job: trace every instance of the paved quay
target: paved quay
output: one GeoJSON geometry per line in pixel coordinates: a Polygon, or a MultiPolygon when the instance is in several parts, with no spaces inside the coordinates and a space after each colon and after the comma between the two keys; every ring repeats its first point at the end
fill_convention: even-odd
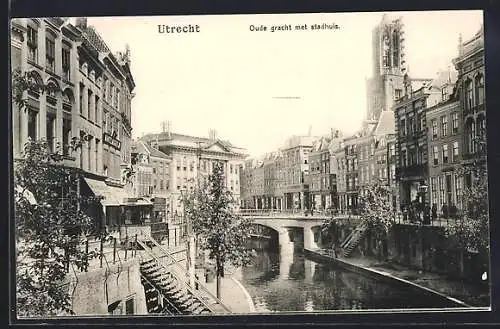
{"type": "MultiPolygon", "coordinates": [[[[251,313],[255,312],[255,308],[252,300],[250,296],[246,290],[243,286],[235,276],[231,274],[226,274],[224,278],[221,278],[221,301],[227,306],[231,309],[232,313],[238,314],[242,314],[251,313]]],[[[216,295],[216,278],[211,282],[203,284],[212,294],[216,295]]]]}
{"type": "Polygon", "coordinates": [[[340,255],[335,259],[329,250],[316,249],[309,252],[316,252],[325,256],[329,256],[332,260],[336,260],[383,275],[405,281],[451,298],[456,301],[469,307],[489,307],[490,303],[490,298],[487,285],[483,286],[470,284],[459,280],[449,278],[444,275],[416,270],[395,263],[384,261],[381,262],[375,259],[367,257],[352,257],[346,258],[340,255]]]}

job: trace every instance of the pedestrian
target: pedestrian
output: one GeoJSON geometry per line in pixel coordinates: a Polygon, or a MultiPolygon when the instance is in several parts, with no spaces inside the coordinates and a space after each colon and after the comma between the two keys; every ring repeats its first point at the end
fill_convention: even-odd
{"type": "Polygon", "coordinates": [[[337,258],[337,247],[335,241],[332,242],[332,248],[331,246],[333,253],[334,257],[337,258]]]}

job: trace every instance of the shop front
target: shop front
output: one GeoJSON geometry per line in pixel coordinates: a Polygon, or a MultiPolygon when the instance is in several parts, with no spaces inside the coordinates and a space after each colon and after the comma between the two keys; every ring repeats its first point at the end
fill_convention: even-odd
{"type": "Polygon", "coordinates": [[[123,187],[110,184],[103,180],[89,178],[85,178],[85,183],[95,196],[101,197],[102,213],[102,227],[106,233],[116,237],[123,241],[134,238],[136,234],[151,236],[151,220],[153,216],[153,202],[142,198],[132,198],[129,194],[123,187]]]}

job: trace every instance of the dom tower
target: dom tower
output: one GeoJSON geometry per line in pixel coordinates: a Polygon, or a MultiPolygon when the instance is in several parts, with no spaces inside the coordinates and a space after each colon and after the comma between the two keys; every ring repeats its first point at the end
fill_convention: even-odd
{"type": "Polygon", "coordinates": [[[373,61],[373,77],[367,80],[367,109],[366,120],[369,122],[377,121],[381,112],[391,110],[394,100],[402,96],[404,88],[403,79],[405,73],[404,46],[404,33],[401,18],[393,19],[384,14],[381,23],[374,28],[372,37],[373,61]]]}

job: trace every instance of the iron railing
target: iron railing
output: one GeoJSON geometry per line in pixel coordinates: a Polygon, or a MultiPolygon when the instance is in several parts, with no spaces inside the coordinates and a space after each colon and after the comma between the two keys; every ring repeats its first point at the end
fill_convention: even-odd
{"type": "MultiPolygon", "coordinates": [[[[160,258],[154,254],[152,248],[151,249],[143,242],[139,238],[137,241],[152,258],[168,271],[180,282],[184,282],[185,286],[190,293],[194,296],[199,299],[201,303],[211,311],[215,313],[212,307],[207,304],[203,297],[199,295],[196,291],[196,289],[189,284],[189,274],[184,267],[181,266],[177,260],[156,241],[152,238],[148,236],[144,235],[145,238],[161,251],[161,256],[165,256],[160,258]],[[168,266],[172,266],[178,270],[180,274],[184,274],[187,280],[181,280],[175,272],[168,269],[168,266]],[[165,257],[170,261],[167,265],[162,261],[165,257]]],[[[215,303],[222,307],[222,309],[228,313],[232,313],[232,311],[218,298],[209,291],[202,282],[195,278],[193,278],[194,283],[198,285],[198,288],[200,288],[211,298],[215,301],[215,303]]]]}

